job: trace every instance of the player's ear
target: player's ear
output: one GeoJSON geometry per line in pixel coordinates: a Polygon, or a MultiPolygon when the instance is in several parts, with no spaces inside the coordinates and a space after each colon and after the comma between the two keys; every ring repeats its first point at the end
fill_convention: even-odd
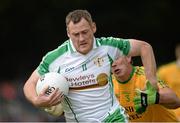
{"type": "Polygon", "coordinates": [[[68,27],[66,28],[67,36],[70,38],[69,30],[68,27]]]}

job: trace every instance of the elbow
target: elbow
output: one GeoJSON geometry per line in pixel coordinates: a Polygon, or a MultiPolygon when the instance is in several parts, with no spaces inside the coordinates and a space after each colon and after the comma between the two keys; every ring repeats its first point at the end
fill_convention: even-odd
{"type": "Polygon", "coordinates": [[[131,39],[130,38],[131,47],[131,51],[129,55],[130,56],[141,56],[145,55],[146,56],[150,53],[152,53],[152,49],[153,50],[151,45],[147,42],[141,40],[131,39]]]}
{"type": "Polygon", "coordinates": [[[142,54],[144,51],[153,51],[153,50],[152,46],[148,43],[146,42],[142,42],[141,50],[142,54]]]}

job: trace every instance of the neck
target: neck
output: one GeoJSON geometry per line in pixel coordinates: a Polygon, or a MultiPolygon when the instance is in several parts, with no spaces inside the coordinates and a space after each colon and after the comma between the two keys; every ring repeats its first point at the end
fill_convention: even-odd
{"type": "Polygon", "coordinates": [[[128,71],[124,74],[126,75],[120,76],[119,75],[118,80],[122,82],[128,81],[129,77],[130,79],[131,74],[133,71],[133,66],[131,65],[128,66],[128,71]]]}

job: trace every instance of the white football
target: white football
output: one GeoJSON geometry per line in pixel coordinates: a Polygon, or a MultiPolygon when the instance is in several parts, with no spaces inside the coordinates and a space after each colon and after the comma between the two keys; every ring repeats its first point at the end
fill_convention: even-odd
{"type": "MultiPolygon", "coordinates": [[[[59,88],[59,90],[63,92],[64,95],[68,95],[69,89],[69,85],[65,77],[58,73],[54,72],[51,72],[47,73],[40,77],[37,83],[36,87],[36,91],[39,96],[40,93],[44,88],[48,86],[49,87],[47,91],[46,92],[47,95],[51,94],[55,89],[55,88],[59,88]]],[[[60,116],[63,112],[63,108],[60,102],[58,105],[50,107],[45,108],[44,110],[52,115],[56,116],[60,116]]]]}
{"type": "Polygon", "coordinates": [[[48,89],[47,94],[49,94],[54,90],[56,89],[54,88],[59,88],[59,90],[63,92],[66,95],[68,95],[69,89],[69,85],[65,77],[58,73],[54,72],[51,72],[47,73],[40,77],[40,78],[37,83],[36,87],[36,91],[38,95],[45,87],[49,86],[49,91],[48,89]]]}

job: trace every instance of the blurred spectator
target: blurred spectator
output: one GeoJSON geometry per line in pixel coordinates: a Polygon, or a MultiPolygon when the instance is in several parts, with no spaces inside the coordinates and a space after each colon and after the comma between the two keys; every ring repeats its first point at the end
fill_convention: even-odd
{"type": "Polygon", "coordinates": [[[0,93],[1,93],[3,98],[10,101],[15,99],[17,95],[16,89],[15,89],[14,85],[8,82],[3,82],[1,86],[1,88],[0,93]]]}
{"type": "Polygon", "coordinates": [[[48,121],[52,122],[59,121],[57,122],[65,121],[63,116],[57,118],[52,116],[40,109],[34,107],[29,103],[27,101],[24,97],[22,89],[23,87],[23,80],[21,79],[22,80],[10,81],[0,81],[0,122],[43,122],[48,121]]]}
{"type": "MultiPolygon", "coordinates": [[[[160,66],[158,70],[158,76],[168,84],[170,88],[172,88],[178,96],[180,99],[180,43],[178,43],[175,48],[175,51],[176,61],[173,61],[167,64],[160,66]]],[[[179,108],[175,110],[174,110],[179,119],[180,119],[180,108],[179,108]]]]}

